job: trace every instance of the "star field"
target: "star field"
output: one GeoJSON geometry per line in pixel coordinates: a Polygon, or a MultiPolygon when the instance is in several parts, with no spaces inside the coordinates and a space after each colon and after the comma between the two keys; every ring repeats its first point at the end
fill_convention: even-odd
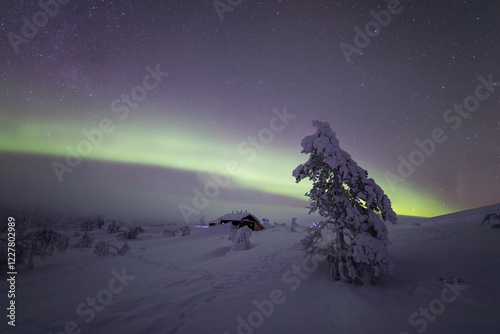
{"type": "Polygon", "coordinates": [[[249,1],[233,2],[232,10],[221,12],[220,1],[86,1],[62,1],[44,8],[33,2],[19,1],[0,4],[0,183],[3,205],[28,209],[47,209],[183,219],[182,204],[194,208],[189,219],[216,216],[232,210],[247,209],[261,216],[305,212],[307,184],[295,184],[291,171],[307,157],[300,153],[300,140],[313,132],[311,119],[329,121],[342,146],[387,193],[397,214],[432,216],[500,202],[500,94],[498,62],[500,51],[500,4],[495,1],[339,1],[249,1]],[[197,189],[203,193],[214,175],[231,177],[204,206],[194,204],[197,189]],[[238,171],[231,175],[226,169],[231,160],[238,164],[238,171]],[[341,44],[358,50],[347,55],[341,44]],[[290,118],[277,117],[286,110],[290,118]]]}

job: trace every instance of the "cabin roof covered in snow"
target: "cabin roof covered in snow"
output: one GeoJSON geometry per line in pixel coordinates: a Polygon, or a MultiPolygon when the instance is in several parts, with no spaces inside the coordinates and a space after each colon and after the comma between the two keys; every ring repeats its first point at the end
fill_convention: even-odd
{"type": "Polygon", "coordinates": [[[240,221],[244,218],[251,216],[255,221],[260,222],[256,217],[249,213],[228,213],[218,218],[217,220],[232,221],[240,221]]]}

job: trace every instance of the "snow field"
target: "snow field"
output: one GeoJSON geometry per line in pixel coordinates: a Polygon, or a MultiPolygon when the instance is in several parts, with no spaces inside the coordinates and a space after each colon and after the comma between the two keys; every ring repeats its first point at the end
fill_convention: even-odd
{"type": "MultiPolygon", "coordinates": [[[[401,217],[398,225],[389,225],[390,253],[396,265],[395,275],[383,277],[377,285],[360,286],[331,281],[328,266],[323,262],[311,263],[303,262],[304,251],[296,245],[305,236],[303,222],[294,234],[289,228],[279,227],[252,233],[250,250],[232,251],[226,227],[193,228],[190,236],[166,237],[162,231],[170,226],[144,227],[146,233],[139,235],[139,240],[128,240],[131,254],[123,256],[112,254],[102,257],[93,254],[93,248],[79,249],[71,248],[44,261],[35,259],[35,269],[20,271],[17,277],[17,324],[15,331],[3,321],[0,326],[0,333],[207,333],[320,333],[497,333],[500,326],[500,267],[498,257],[500,253],[500,231],[478,226],[485,213],[500,211],[500,205],[427,219],[401,217]],[[116,273],[130,276],[126,286],[118,283],[116,273]]],[[[103,240],[120,247],[123,242],[101,230],[88,232],[96,242],[103,240]]],[[[70,237],[70,246],[75,243],[82,237],[70,237]]],[[[71,236],[76,228],[62,231],[71,236]]]]}

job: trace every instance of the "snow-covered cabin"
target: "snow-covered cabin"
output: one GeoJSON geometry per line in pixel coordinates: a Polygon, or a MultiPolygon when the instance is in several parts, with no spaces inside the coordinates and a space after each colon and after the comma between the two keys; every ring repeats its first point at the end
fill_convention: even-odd
{"type": "Polygon", "coordinates": [[[236,226],[240,227],[247,226],[254,231],[258,231],[264,229],[259,220],[253,215],[246,212],[233,212],[222,216],[217,219],[221,224],[225,224],[230,223],[236,226]]]}

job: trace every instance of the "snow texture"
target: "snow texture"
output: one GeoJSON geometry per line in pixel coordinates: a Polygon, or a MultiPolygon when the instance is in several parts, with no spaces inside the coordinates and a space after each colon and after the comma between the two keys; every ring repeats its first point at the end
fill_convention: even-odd
{"type": "MultiPolygon", "coordinates": [[[[241,323],[246,323],[254,333],[311,333],[320,334],[343,333],[393,333],[458,334],[472,333],[495,334],[500,326],[500,267],[497,262],[500,251],[500,231],[479,226],[485,214],[500,211],[499,205],[433,218],[399,217],[397,225],[388,225],[392,243],[388,248],[396,267],[394,276],[385,277],[383,284],[356,286],[331,281],[328,276],[329,268],[323,257],[317,257],[316,265],[303,262],[303,251],[297,246],[308,233],[299,229],[293,234],[288,229],[272,228],[252,233],[252,248],[242,252],[231,252],[227,239],[227,227],[192,228],[191,236],[166,239],[162,233],[168,225],[154,227],[143,225],[146,237],[127,241],[131,248],[129,255],[97,257],[91,249],[70,248],[43,260],[36,257],[33,270],[19,268],[16,283],[16,328],[7,325],[7,318],[0,322],[0,333],[47,334],[66,333],[65,327],[76,323],[73,333],[106,334],[110,333],[131,334],[141,333],[156,334],[236,334],[241,323]],[[419,312],[421,308],[428,309],[430,321],[419,312]],[[266,304],[280,294],[280,304],[266,304]],[[88,299],[94,301],[100,313],[87,304],[88,299]],[[443,303],[444,309],[440,308],[442,295],[450,302],[443,303]],[[265,316],[256,304],[270,311],[265,316]],[[123,273],[130,279],[124,280],[123,273]]],[[[56,219],[52,219],[54,231],[70,236],[80,229],[79,225],[63,225],[56,219]]],[[[88,233],[97,241],[117,242],[115,236],[98,229],[88,233]]],[[[310,226],[313,219],[304,215],[299,217],[302,226],[310,226]]],[[[370,241],[361,241],[360,245],[372,247],[370,241]]],[[[3,291],[9,291],[4,276],[3,291]]]]}

